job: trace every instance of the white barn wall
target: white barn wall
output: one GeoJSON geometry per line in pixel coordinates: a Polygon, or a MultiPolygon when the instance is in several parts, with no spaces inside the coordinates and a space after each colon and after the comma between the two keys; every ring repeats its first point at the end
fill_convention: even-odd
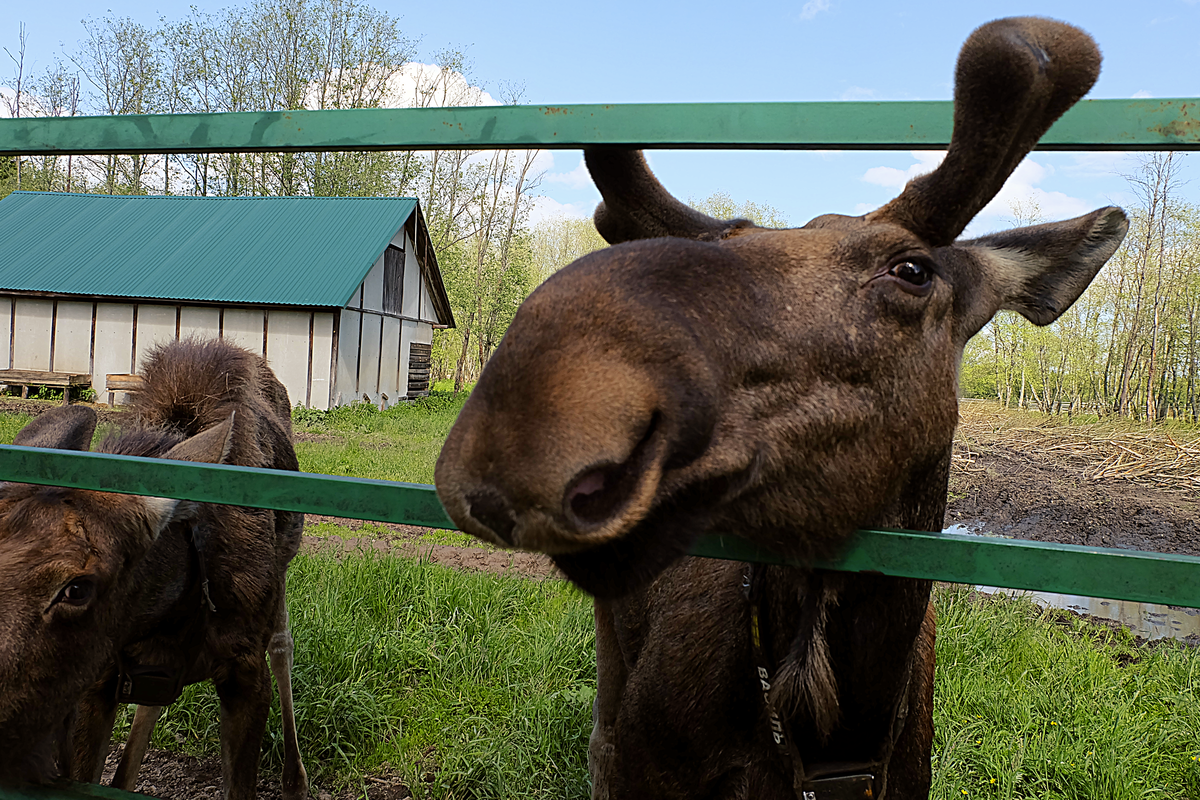
{"type": "Polygon", "coordinates": [[[359,361],[359,336],[361,312],[344,309],[340,312],[337,342],[338,349],[334,405],[340,405],[350,403],[362,398],[357,393],[357,372],[359,361]]]}
{"type": "Polygon", "coordinates": [[[263,348],[265,313],[263,309],[243,308],[225,308],[223,314],[222,338],[255,353],[262,354],[263,348]]]}
{"type": "Polygon", "coordinates": [[[53,301],[36,298],[19,298],[16,302],[15,320],[13,326],[13,367],[17,369],[36,370],[50,370],[50,342],[53,311],[53,301]]]}
{"type": "Polygon", "coordinates": [[[382,315],[365,313],[362,315],[361,336],[358,355],[358,376],[356,394],[360,400],[367,396],[372,403],[378,405],[379,401],[380,356],[382,344],[382,315]]]}
{"type": "Polygon", "coordinates": [[[331,406],[331,390],[330,375],[332,367],[333,345],[333,313],[324,313],[316,312],[313,317],[312,360],[312,379],[306,404],[312,408],[327,409],[331,406]]]}
{"type": "Polygon", "coordinates": [[[402,320],[402,335],[400,351],[400,373],[402,384],[406,393],[408,386],[408,367],[410,356],[410,346],[414,341],[417,334],[418,323],[410,320],[402,320]]]}
{"type": "Polygon", "coordinates": [[[382,254],[377,260],[365,279],[361,287],[361,308],[377,311],[383,311],[384,263],[384,258],[382,254]]]}
{"type": "Polygon", "coordinates": [[[267,317],[267,351],[265,355],[272,370],[287,389],[290,404],[304,403],[309,379],[309,336],[311,312],[270,310],[267,317]]]}
{"type": "Polygon", "coordinates": [[[176,341],[177,310],[175,306],[169,306],[149,304],[139,304],[137,308],[136,331],[136,343],[134,372],[138,372],[144,365],[148,354],[158,346],[176,341]]]}
{"type": "Polygon", "coordinates": [[[13,368],[11,347],[12,339],[11,335],[12,331],[13,313],[12,315],[13,303],[12,298],[0,297],[0,364],[5,368],[13,368]]]}
{"type": "MultiPolygon", "coordinates": [[[[95,353],[93,363],[93,386],[99,400],[108,402],[105,380],[106,374],[127,374],[133,372],[132,358],[133,308],[131,304],[111,303],[98,303],[96,309],[95,353]]],[[[126,393],[116,392],[111,402],[119,404],[124,402],[126,393]]]]}
{"type": "Polygon", "coordinates": [[[415,253],[415,248],[411,247],[411,240],[406,237],[405,260],[403,282],[403,289],[402,316],[415,319],[419,317],[421,280],[419,265],[415,253]]]}
{"type": "Polygon", "coordinates": [[[55,315],[55,334],[52,358],[52,371],[78,374],[90,374],[92,370],[92,330],[93,304],[89,302],[76,302],[59,300],[55,315]]]}
{"type": "Polygon", "coordinates": [[[179,323],[179,339],[198,338],[218,338],[221,324],[221,309],[216,307],[190,306],[182,306],[180,310],[179,323]]]}
{"type": "Polygon", "coordinates": [[[406,382],[402,382],[400,374],[401,320],[394,317],[383,317],[383,329],[379,393],[387,396],[387,405],[392,405],[405,395],[407,389],[406,382]]]}

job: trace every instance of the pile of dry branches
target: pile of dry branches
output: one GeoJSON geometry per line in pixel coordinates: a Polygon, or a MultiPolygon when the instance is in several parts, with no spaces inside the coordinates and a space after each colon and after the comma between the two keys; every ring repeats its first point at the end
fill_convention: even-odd
{"type": "Polygon", "coordinates": [[[965,402],[960,406],[960,423],[956,435],[952,469],[975,473],[973,448],[995,445],[1033,457],[1070,461],[1089,480],[1117,478],[1171,492],[1200,492],[1200,431],[1169,431],[1125,421],[1067,425],[1066,417],[1004,410],[995,403],[965,402]]]}

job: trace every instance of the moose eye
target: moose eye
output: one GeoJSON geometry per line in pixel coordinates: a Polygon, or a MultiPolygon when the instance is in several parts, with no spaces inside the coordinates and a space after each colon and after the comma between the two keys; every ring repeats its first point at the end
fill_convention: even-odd
{"type": "Polygon", "coordinates": [[[55,604],[62,604],[70,606],[83,606],[91,600],[95,592],[95,584],[91,579],[81,578],[72,581],[63,587],[55,599],[55,604]]]}
{"type": "Polygon", "coordinates": [[[926,287],[931,281],[931,275],[929,270],[923,265],[909,261],[903,261],[893,265],[887,273],[915,287],[926,287]]]}

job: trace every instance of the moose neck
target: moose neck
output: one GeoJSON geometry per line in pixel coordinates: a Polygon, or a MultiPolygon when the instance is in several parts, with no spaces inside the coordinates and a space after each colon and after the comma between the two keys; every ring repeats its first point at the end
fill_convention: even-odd
{"type": "MultiPolygon", "coordinates": [[[[931,582],[872,574],[837,572],[789,567],[768,567],[758,571],[764,616],[762,633],[772,655],[775,688],[771,696],[803,758],[817,762],[870,760],[891,734],[899,699],[908,686],[907,663],[929,605],[931,582]]],[[[910,482],[900,500],[870,526],[940,531],[944,515],[950,451],[933,469],[910,482]]]]}

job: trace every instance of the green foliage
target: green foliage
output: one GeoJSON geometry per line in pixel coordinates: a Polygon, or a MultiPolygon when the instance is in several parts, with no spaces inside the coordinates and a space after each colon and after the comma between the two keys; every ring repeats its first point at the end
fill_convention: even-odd
{"type": "Polygon", "coordinates": [[[591,218],[578,218],[556,215],[542,220],[534,228],[532,233],[534,265],[539,281],[543,281],[559,269],[587,254],[606,247],[608,243],[598,234],[591,218]]]}
{"type": "Polygon", "coordinates": [[[763,227],[778,228],[789,228],[788,222],[777,209],[769,205],[761,205],[752,201],[747,201],[739,204],[726,192],[718,191],[700,201],[689,197],[688,205],[714,218],[724,220],[743,218],[763,227]]]}

